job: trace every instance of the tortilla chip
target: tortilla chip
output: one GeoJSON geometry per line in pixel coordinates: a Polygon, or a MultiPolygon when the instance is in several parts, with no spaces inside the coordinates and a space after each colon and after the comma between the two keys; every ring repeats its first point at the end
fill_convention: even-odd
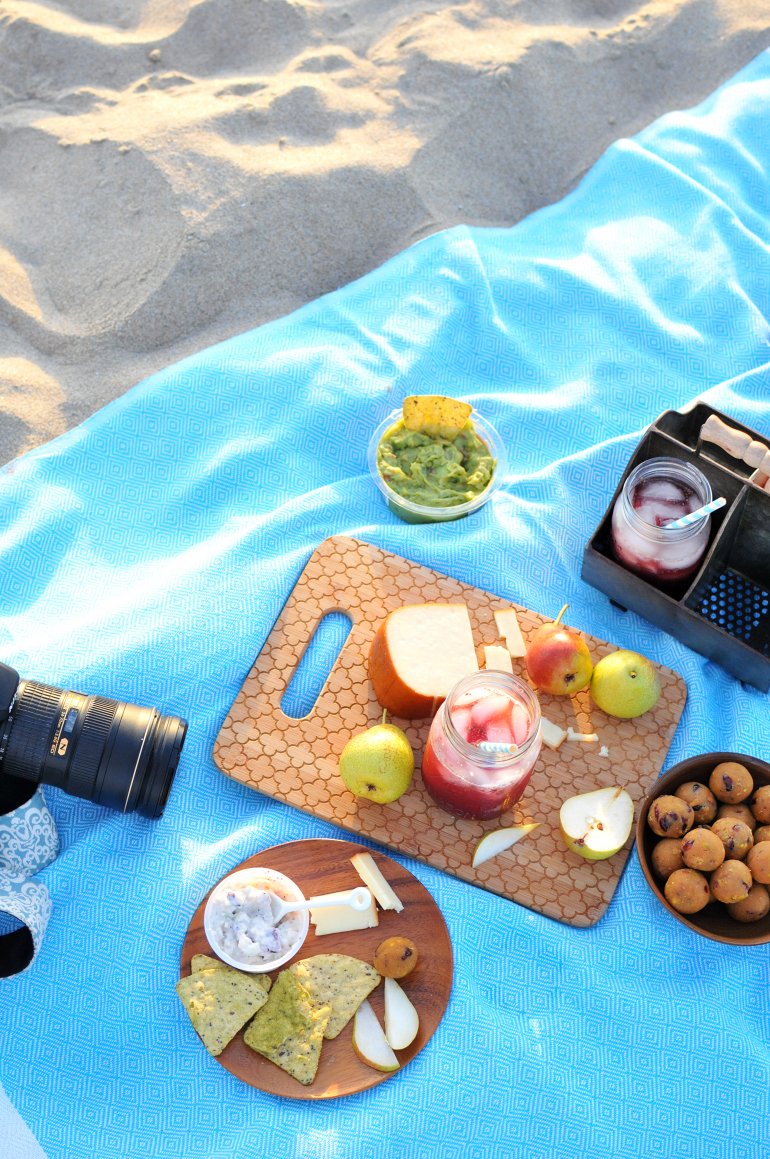
{"type": "Polygon", "coordinates": [[[232,969],[203,968],[179,980],[175,989],[187,1012],[194,1028],[211,1054],[218,1056],[238,1032],[268,1000],[268,989],[260,976],[253,977],[232,969]]]}
{"type": "Polygon", "coordinates": [[[191,958],[191,971],[195,973],[205,969],[214,969],[230,973],[250,979],[265,990],[266,994],[272,986],[272,979],[266,974],[254,974],[238,970],[217,958],[203,954],[196,954],[191,958]]]}
{"type": "Polygon", "coordinates": [[[244,1042],[252,1049],[283,1069],[303,1085],[311,1084],[318,1068],[323,1037],[331,1012],[330,1005],[319,1006],[312,1001],[308,992],[296,976],[287,970],[280,973],[263,1008],[259,1010],[244,1033],[244,1042]]]}
{"type": "MultiPolygon", "coordinates": [[[[219,969],[223,970],[234,969],[219,959],[203,954],[195,954],[191,960],[191,971],[194,973],[203,969],[219,969]]],[[[258,974],[253,977],[260,977],[258,974]]]]}
{"type": "Polygon", "coordinates": [[[312,1001],[319,1005],[330,1005],[331,1014],[324,1033],[324,1039],[336,1038],[353,1016],[361,1003],[380,982],[380,975],[371,965],[351,956],[338,954],[322,954],[298,961],[288,968],[289,973],[295,974],[307,991],[312,1001]]]}
{"type": "Polygon", "coordinates": [[[468,404],[456,399],[438,395],[407,396],[402,405],[403,424],[407,430],[418,431],[431,436],[453,440],[466,425],[472,412],[472,407],[468,404]]]}

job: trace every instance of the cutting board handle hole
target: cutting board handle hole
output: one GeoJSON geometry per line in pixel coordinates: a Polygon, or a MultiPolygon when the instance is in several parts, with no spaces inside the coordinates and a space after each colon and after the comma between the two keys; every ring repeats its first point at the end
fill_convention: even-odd
{"type": "Polygon", "coordinates": [[[281,711],[290,718],[300,719],[309,715],[318,699],[345,644],[352,628],[352,621],[348,615],[340,611],[325,613],[319,622],[303,653],[280,702],[281,711]]]}

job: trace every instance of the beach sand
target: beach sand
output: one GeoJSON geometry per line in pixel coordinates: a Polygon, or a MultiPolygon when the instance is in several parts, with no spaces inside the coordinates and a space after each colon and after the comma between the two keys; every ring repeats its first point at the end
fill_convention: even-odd
{"type": "Polygon", "coordinates": [[[770,13],[766,0],[470,0],[449,6],[418,0],[61,0],[56,4],[5,0],[0,23],[0,463],[64,432],[156,370],[223,339],[262,324],[357,278],[429,233],[457,224],[508,226],[566,194],[614,140],[634,134],[663,113],[696,104],[770,44],[770,13]]]}

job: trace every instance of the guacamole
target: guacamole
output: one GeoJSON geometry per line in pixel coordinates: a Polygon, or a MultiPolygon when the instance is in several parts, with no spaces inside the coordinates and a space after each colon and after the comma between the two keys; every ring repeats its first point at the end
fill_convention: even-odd
{"type": "Polygon", "coordinates": [[[377,449],[377,467],[383,479],[396,494],[414,503],[431,507],[453,507],[473,500],[487,488],[492,478],[496,463],[487,446],[478,436],[470,419],[453,439],[420,431],[408,431],[400,419],[384,435],[377,449]]]}

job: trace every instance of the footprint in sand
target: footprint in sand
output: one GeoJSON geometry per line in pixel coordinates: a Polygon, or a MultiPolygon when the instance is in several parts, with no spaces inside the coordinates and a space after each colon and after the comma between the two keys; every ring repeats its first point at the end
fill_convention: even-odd
{"type": "Polygon", "coordinates": [[[51,351],[69,338],[114,330],[121,320],[129,318],[164,282],[176,263],[184,237],[184,223],[167,180],[146,154],[108,140],[66,145],[43,129],[31,128],[11,135],[0,147],[0,170],[5,175],[0,190],[0,218],[6,222],[4,268],[13,272],[12,291],[6,298],[6,308],[25,337],[51,351]],[[60,221],[68,221],[67,231],[59,230],[60,221]]]}

